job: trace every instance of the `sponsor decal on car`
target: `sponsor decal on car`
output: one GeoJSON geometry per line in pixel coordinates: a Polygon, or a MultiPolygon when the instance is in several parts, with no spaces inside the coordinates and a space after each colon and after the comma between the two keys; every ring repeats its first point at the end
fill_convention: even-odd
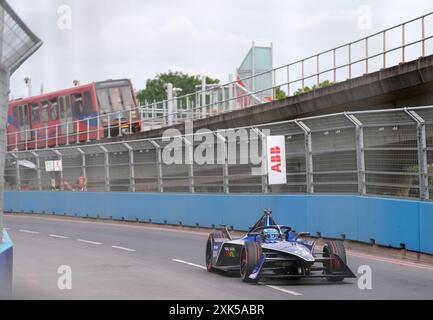
{"type": "Polygon", "coordinates": [[[233,247],[224,247],[225,252],[226,256],[226,257],[230,257],[233,258],[237,257],[236,253],[236,249],[233,247]]]}

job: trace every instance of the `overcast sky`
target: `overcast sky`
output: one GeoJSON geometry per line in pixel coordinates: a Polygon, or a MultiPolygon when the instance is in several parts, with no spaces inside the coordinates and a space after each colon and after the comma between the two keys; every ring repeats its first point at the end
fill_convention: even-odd
{"type": "Polygon", "coordinates": [[[43,47],[23,65],[12,77],[11,90],[13,97],[24,96],[27,92],[23,79],[27,76],[32,77],[34,92],[39,92],[40,83],[44,83],[45,92],[72,86],[74,78],[84,83],[108,79],[131,78],[137,89],[143,88],[147,79],[167,70],[181,71],[193,74],[205,74],[226,81],[229,73],[234,73],[254,41],[259,45],[274,44],[275,67],[347,42],[421,15],[433,10],[433,3],[429,0],[350,0],[312,0],[306,1],[276,0],[53,0],[8,0],[11,5],[19,15],[44,42],[43,47]],[[57,12],[62,5],[70,6],[72,17],[72,30],[59,28],[59,18],[66,17],[57,12]]]}

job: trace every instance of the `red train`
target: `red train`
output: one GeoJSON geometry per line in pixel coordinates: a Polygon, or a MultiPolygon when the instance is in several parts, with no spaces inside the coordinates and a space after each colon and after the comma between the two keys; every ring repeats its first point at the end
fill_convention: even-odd
{"type": "Polygon", "coordinates": [[[7,134],[8,150],[30,150],[106,138],[112,136],[116,136],[124,132],[139,132],[141,128],[140,114],[131,81],[126,79],[97,82],[68,89],[10,102],[8,108],[8,119],[7,134]]]}

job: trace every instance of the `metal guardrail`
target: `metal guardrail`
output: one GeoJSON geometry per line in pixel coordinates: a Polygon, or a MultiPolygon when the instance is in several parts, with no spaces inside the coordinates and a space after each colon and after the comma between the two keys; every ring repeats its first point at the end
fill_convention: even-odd
{"type": "MultiPolygon", "coordinates": [[[[281,90],[288,96],[304,93],[308,89],[320,87],[323,81],[329,81],[328,85],[357,77],[374,72],[378,70],[410,61],[433,54],[433,12],[357,40],[265,72],[221,85],[216,85],[201,91],[146,105],[136,109],[121,112],[123,120],[133,119],[135,114],[141,114],[141,131],[148,131],[183,123],[187,120],[195,120],[247,108],[264,103],[263,99],[258,98],[265,92],[273,92],[274,98],[277,90],[281,90]],[[272,80],[272,86],[258,91],[252,91],[239,84],[253,80],[257,82],[264,78],[272,80]],[[148,114],[148,110],[163,110],[163,115],[147,118],[143,114],[148,114]],[[169,105],[173,106],[174,113],[168,113],[169,105]]],[[[116,118],[117,112],[63,124],[72,130],[67,134],[77,134],[79,143],[89,140],[99,140],[103,138],[97,133],[101,131],[101,125],[106,119],[116,118]],[[87,125],[95,121],[98,125],[93,130],[87,125]],[[85,125],[88,129],[78,129],[85,125]]],[[[26,142],[36,142],[42,148],[58,145],[58,141],[66,138],[64,134],[60,134],[59,124],[36,130],[29,130],[8,135],[21,136],[21,144],[26,147],[26,142]],[[51,136],[47,137],[47,132],[54,132],[51,136]]],[[[118,135],[128,134],[120,130],[118,135]]],[[[13,144],[10,148],[17,148],[13,144]]]]}
{"type": "Polygon", "coordinates": [[[213,151],[208,162],[187,161],[176,164],[165,163],[163,159],[167,144],[162,138],[60,147],[55,148],[7,153],[5,177],[7,188],[11,190],[32,190],[124,192],[179,192],[202,193],[270,193],[284,194],[289,193],[350,193],[382,195],[412,198],[429,199],[433,191],[433,106],[424,107],[334,114],[230,130],[237,133],[246,128],[249,133],[261,131],[273,135],[284,135],[286,139],[286,153],[288,184],[278,186],[269,186],[265,175],[252,175],[252,169],[258,167],[250,161],[251,148],[256,143],[261,147],[263,135],[235,135],[236,150],[229,152],[233,141],[218,132],[210,132],[214,139],[203,144],[199,133],[197,140],[190,140],[188,135],[183,137],[183,142],[194,141],[176,146],[176,150],[193,160],[208,147],[213,151]],[[62,160],[63,170],[56,173],[45,171],[44,161],[62,160]]]}

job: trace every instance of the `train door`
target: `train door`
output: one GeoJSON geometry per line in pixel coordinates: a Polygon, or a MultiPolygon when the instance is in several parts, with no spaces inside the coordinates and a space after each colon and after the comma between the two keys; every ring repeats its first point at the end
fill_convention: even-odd
{"type": "Polygon", "coordinates": [[[49,124],[51,131],[52,129],[52,134],[54,138],[54,144],[58,145],[59,143],[59,138],[62,136],[61,131],[59,124],[59,107],[57,98],[55,98],[50,100],[49,124]]]}
{"type": "Polygon", "coordinates": [[[35,140],[35,144],[39,147],[39,136],[40,134],[38,129],[40,125],[40,108],[38,103],[33,103],[29,105],[29,109],[31,116],[31,120],[32,136],[35,140]]]}
{"type": "Polygon", "coordinates": [[[41,133],[40,137],[44,137],[43,141],[38,141],[43,144],[41,145],[46,145],[49,143],[49,139],[52,134],[53,129],[49,127],[49,103],[47,100],[43,101],[42,102],[40,108],[40,118],[41,128],[40,133],[41,133]]]}
{"type": "Polygon", "coordinates": [[[31,140],[30,123],[30,118],[29,109],[28,105],[24,105],[22,106],[17,106],[18,110],[18,133],[19,131],[18,138],[18,142],[22,143],[31,140]]]}
{"type": "Polygon", "coordinates": [[[71,101],[70,96],[64,96],[59,98],[60,115],[61,127],[62,135],[67,136],[68,136],[67,140],[65,141],[70,142],[71,142],[75,141],[76,137],[74,134],[75,133],[76,125],[74,125],[74,121],[71,106],[71,101]]]}

